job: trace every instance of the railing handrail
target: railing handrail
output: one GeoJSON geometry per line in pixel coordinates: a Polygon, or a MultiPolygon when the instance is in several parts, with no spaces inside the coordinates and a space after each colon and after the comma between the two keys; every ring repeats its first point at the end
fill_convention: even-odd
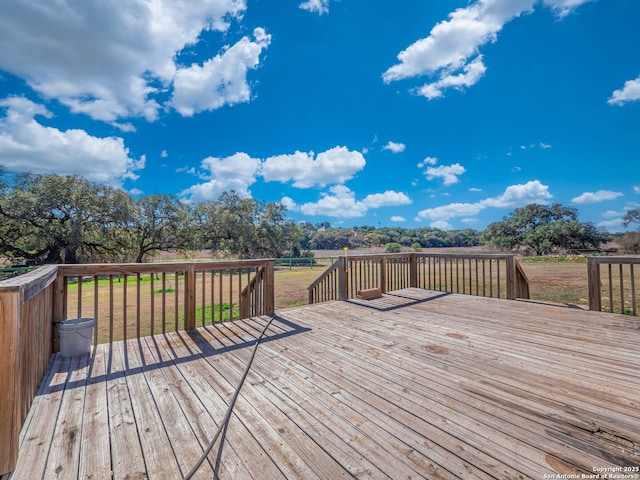
{"type": "Polygon", "coordinates": [[[193,268],[197,271],[212,269],[216,270],[230,268],[236,269],[239,267],[259,267],[273,260],[270,259],[264,259],[262,260],[243,260],[233,261],[179,262],[153,263],[111,263],[89,264],[69,264],[59,265],[60,274],[65,276],[88,275],[104,275],[126,273],[126,274],[147,273],[153,273],[167,271],[179,271],[193,268]]]}
{"type": "MultiPolygon", "coordinates": [[[[503,253],[485,253],[479,254],[457,253],[403,252],[399,253],[365,254],[352,254],[340,256],[338,261],[328,269],[308,287],[310,303],[316,301],[313,293],[325,283],[325,289],[335,289],[336,285],[330,286],[329,282],[336,269],[340,270],[338,277],[340,281],[338,287],[340,291],[323,295],[330,299],[353,297],[359,288],[368,288],[372,282],[377,283],[382,293],[389,289],[402,288],[402,286],[418,286],[418,259],[427,259],[444,260],[446,264],[451,265],[460,263],[464,275],[466,260],[479,262],[487,260],[491,262],[504,260],[506,266],[502,267],[505,274],[503,288],[508,299],[523,298],[529,298],[529,288],[528,279],[517,259],[516,255],[503,253]],[[355,280],[352,275],[350,283],[346,270],[361,262],[366,262],[370,265],[379,265],[374,268],[375,272],[368,271],[375,279],[370,278],[355,280]]],[[[498,266],[497,275],[500,284],[500,271],[498,266]]],[[[447,271],[444,275],[445,284],[447,281],[447,271]]],[[[420,262],[422,266],[430,262],[420,262]]],[[[456,276],[456,286],[460,279],[456,276]]],[[[464,292],[465,283],[462,287],[464,292]]]]}
{"type": "Polygon", "coordinates": [[[308,290],[312,290],[314,288],[327,278],[330,274],[340,266],[340,261],[336,261],[338,262],[335,262],[318,277],[308,288],[308,290]]]}
{"type": "Polygon", "coordinates": [[[587,256],[587,270],[589,301],[589,310],[602,311],[602,291],[603,285],[601,275],[601,265],[608,265],[607,277],[609,305],[609,312],[613,313],[617,308],[617,300],[614,300],[614,292],[619,295],[619,307],[620,313],[627,313],[625,309],[625,299],[628,299],[628,303],[631,315],[638,315],[637,293],[635,281],[636,274],[634,268],[635,265],[640,265],[640,256],[636,255],[632,256],[587,256]],[[614,287],[613,282],[613,272],[611,266],[618,265],[618,277],[619,286],[614,287]],[[628,276],[630,285],[627,287],[630,291],[629,296],[625,295],[625,284],[624,280],[628,276]],[[628,266],[628,274],[623,271],[625,265],[628,266]]]}

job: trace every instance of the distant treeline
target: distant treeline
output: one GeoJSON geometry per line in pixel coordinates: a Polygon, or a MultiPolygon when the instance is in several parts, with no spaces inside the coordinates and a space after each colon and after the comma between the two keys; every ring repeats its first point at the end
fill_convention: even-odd
{"type": "Polygon", "coordinates": [[[431,248],[436,247],[464,247],[481,245],[480,232],[472,229],[444,231],[438,229],[426,227],[411,229],[396,227],[379,227],[367,226],[348,228],[338,228],[332,227],[326,222],[314,225],[304,222],[299,225],[303,234],[300,248],[325,250],[340,249],[347,247],[351,249],[367,247],[383,247],[389,243],[396,243],[405,247],[431,248]]]}
{"type": "MultiPolygon", "coordinates": [[[[304,222],[297,224],[286,216],[286,208],[280,202],[266,203],[243,197],[234,191],[224,192],[216,201],[187,203],[172,195],[157,194],[136,198],[119,189],[95,183],[77,176],[10,174],[0,168],[0,255],[12,263],[34,263],[142,262],[158,251],[187,251],[210,249],[225,257],[246,258],[300,257],[309,255],[311,250],[371,247],[383,247],[391,244],[415,248],[452,247],[468,247],[487,244],[502,250],[529,249],[538,255],[564,249],[595,249],[612,237],[591,224],[578,222],[576,209],[557,204],[550,206],[533,204],[516,210],[500,222],[492,223],[483,233],[472,229],[444,231],[433,228],[372,227],[335,228],[327,222],[315,224],[304,222]]],[[[630,248],[639,248],[640,233],[630,232],[625,236],[630,248]]],[[[625,218],[625,223],[640,222],[639,210],[630,210],[625,218]]]]}

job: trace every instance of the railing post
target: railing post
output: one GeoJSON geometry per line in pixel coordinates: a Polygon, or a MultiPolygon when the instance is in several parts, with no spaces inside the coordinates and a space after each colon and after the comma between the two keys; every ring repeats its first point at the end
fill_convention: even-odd
{"type": "Polygon", "coordinates": [[[387,264],[386,259],[383,255],[380,260],[380,283],[381,293],[386,293],[387,291],[387,264]]]}
{"type": "Polygon", "coordinates": [[[507,299],[512,300],[516,299],[516,263],[515,255],[509,255],[506,259],[506,289],[507,299]]]}
{"type": "Polygon", "coordinates": [[[60,350],[59,324],[64,321],[67,290],[65,287],[66,278],[62,267],[58,266],[57,269],[57,276],[53,284],[53,297],[52,340],[52,352],[59,352],[60,350]]]}
{"type": "Polygon", "coordinates": [[[275,260],[272,259],[267,261],[265,273],[265,277],[264,281],[266,290],[265,300],[266,304],[264,313],[267,315],[273,315],[275,312],[275,276],[274,278],[275,267],[274,269],[275,260]]]}
{"type": "Polygon", "coordinates": [[[195,265],[191,264],[185,269],[185,306],[184,329],[187,330],[195,330],[196,326],[195,315],[196,317],[196,278],[195,265]]]}
{"type": "Polygon", "coordinates": [[[588,290],[589,298],[589,310],[600,311],[602,310],[601,299],[601,288],[600,265],[595,257],[587,257],[588,290]]]}
{"type": "Polygon", "coordinates": [[[348,282],[349,278],[348,265],[348,260],[346,256],[339,257],[338,286],[338,300],[344,301],[348,299],[348,282]]]}
{"type": "Polygon", "coordinates": [[[418,287],[418,266],[417,255],[416,253],[412,253],[409,259],[410,261],[410,288],[414,288],[418,287]]]}
{"type": "Polygon", "coordinates": [[[22,291],[0,292],[0,443],[3,447],[0,451],[0,475],[13,471],[17,462],[18,456],[20,425],[20,366],[19,335],[21,315],[22,291]]]}

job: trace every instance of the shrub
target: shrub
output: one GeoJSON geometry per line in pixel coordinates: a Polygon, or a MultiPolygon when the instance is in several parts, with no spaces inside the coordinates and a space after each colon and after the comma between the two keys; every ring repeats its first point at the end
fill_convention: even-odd
{"type": "Polygon", "coordinates": [[[401,252],[401,248],[400,244],[394,242],[390,242],[385,245],[384,250],[385,253],[399,253],[401,252]]]}

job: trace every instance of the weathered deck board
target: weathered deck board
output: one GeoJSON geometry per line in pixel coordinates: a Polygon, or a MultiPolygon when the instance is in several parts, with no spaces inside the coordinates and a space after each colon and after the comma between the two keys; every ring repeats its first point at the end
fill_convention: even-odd
{"type": "MultiPolygon", "coordinates": [[[[594,467],[640,466],[640,322],[627,317],[521,302],[407,289],[367,301],[329,302],[282,311],[269,327],[237,402],[229,426],[195,478],[247,479],[278,478],[319,478],[540,479],[546,474],[592,474],[594,467]]],[[[180,332],[98,346],[90,358],[66,359],[56,357],[34,403],[21,438],[19,465],[10,480],[51,478],[115,478],[182,478],[200,455],[222,419],[256,340],[270,319],[259,317],[187,332],[180,332]]]]}

